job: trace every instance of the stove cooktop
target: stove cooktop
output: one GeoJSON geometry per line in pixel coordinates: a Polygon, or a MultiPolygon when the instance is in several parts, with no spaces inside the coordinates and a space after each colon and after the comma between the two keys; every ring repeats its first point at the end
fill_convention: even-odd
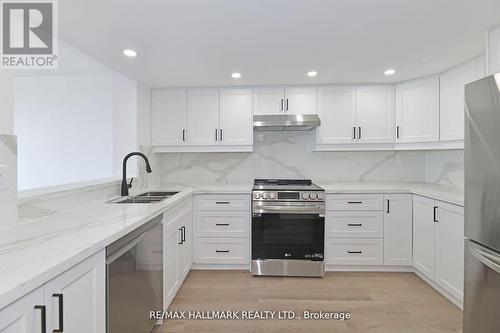
{"type": "Polygon", "coordinates": [[[306,179],[255,179],[253,190],[295,190],[299,191],[301,190],[318,191],[322,191],[323,189],[316,185],[310,180],[306,179]]]}

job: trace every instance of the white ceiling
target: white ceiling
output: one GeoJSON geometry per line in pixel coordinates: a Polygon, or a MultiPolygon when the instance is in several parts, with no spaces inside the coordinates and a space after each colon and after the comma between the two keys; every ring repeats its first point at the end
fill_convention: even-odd
{"type": "Polygon", "coordinates": [[[500,23],[500,1],[496,0],[66,0],[59,1],[60,35],[62,39],[117,71],[155,87],[178,86],[246,85],[358,82],[387,82],[404,80],[438,72],[485,52],[485,30],[500,23]],[[132,59],[122,56],[123,48],[132,48],[138,52],[138,58],[132,59]],[[383,75],[383,70],[395,67],[399,72],[389,79],[383,75]],[[231,78],[232,71],[242,72],[243,78],[237,81],[231,78]],[[313,69],[320,73],[316,78],[307,78],[306,72],[313,69]]]}

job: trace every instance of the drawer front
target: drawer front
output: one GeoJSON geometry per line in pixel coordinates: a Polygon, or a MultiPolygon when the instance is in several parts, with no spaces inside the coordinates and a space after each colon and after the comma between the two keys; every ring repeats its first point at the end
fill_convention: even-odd
{"type": "Polygon", "coordinates": [[[248,238],[196,238],[195,243],[195,262],[199,264],[249,264],[249,242],[248,238]]]}
{"type": "Polygon", "coordinates": [[[233,210],[250,211],[250,195],[196,195],[194,198],[194,209],[197,210],[233,210]]]}
{"type": "Polygon", "coordinates": [[[196,211],[194,215],[195,231],[196,237],[249,237],[250,219],[250,212],[242,211],[196,211]]]}
{"type": "Polygon", "coordinates": [[[326,223],[327,237],[345,237],[350,238],[373,237],[383,237],[383,211],[328,211],[326,215],[326,223]]]}
{"type": "Polygon", "coordinates": [[[383,265],[383,239],[372,239],[354,238],[350,239],[344,238],[331,238],[327,240],[326,249],[326,264],[347,265],[383,265]]]}
{"type": "Polygon", "coordinates": [[[327,195],[326,200],[327,200],[326,209],[329,210],[372,210],[383,211],[383,194],[333,194],[331,195],[327,195]]]}

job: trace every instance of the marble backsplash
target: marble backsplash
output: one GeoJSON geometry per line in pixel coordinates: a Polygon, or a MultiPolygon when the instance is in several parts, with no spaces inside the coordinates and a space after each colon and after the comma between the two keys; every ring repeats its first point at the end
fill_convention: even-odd
{"type": "Polygon", "coordinates": [[[7,182],[6,187],[0,190],[0,228],[8,226],[16,223],[17,217],[17,138],[13,135],[0,134],[0,165],[7,166],[7,182]]]}
{"type": "Polygon", "coordinates": [[[192,183],[212,183],[221,184],[235,182],[249,182],[256,178],[310,178],[316,181],[337,182],[424,182],[463,187],[463,151],[381,151],[319,152],[312,151],[314,140],[314,130],[305,132],[254,132],[254,153],[173,153],[152,155],[145,146],[142,150],[151,156],[155,170],[160,170],[147,180],[157,185],[175,183],[185,184],[192,183]]]}

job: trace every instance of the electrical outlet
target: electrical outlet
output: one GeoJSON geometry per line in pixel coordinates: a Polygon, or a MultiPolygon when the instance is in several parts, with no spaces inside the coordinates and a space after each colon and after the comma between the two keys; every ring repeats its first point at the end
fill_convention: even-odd
{"type": "Polygon", "coordinates": [[[6,165],[0,165],[0,190],[4,190],[8,189],[9,182],[8,175],[8,166],[6,165]]]}

